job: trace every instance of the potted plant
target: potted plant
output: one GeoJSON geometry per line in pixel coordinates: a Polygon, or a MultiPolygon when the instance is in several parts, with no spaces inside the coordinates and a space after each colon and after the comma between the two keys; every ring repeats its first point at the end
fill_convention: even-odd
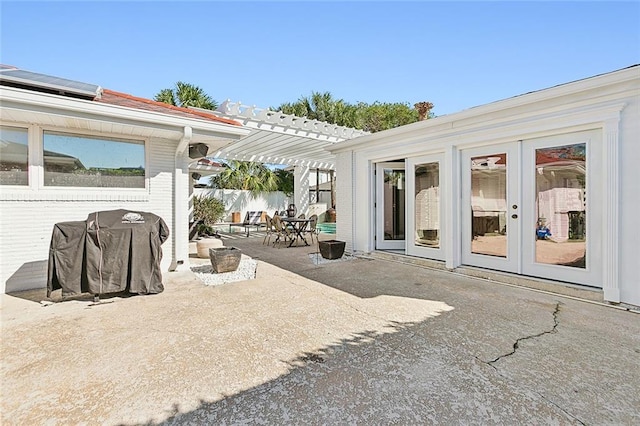
{"type": "Polygon", "coordinates": [[[225,213],[225,207],[223,202],[216,198],[205,196],[193,196],[193,217],[195,226],[196,234],[209,236],[216,235],[213,225],[222,219],[225,213]]]}

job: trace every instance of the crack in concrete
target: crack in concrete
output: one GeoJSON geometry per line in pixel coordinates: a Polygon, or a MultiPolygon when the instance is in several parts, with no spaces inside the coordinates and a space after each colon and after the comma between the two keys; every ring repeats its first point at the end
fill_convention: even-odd
{"type": "Polygon", "coordinates": [[[513,345],[513,350],[506,354],[501,355],[493,360],[485,363],[495,368],[493,364],[499,361],[504,358],[514,355],[519,347],[520,342],[531,339],[537,338],[542,336],[546,334],[556,333],[559,323],[558,316],[560,308],[561,302],[556,302],[555,309],[553,313],[554,324],[551,330],[547,330],[540,333],[528,336],[523,337],[516,340],[513,345]]]}
{"type": "MultiPolygon", "coordinates": [[[[482,360],[476,356],[476,359],[490,366],[502,377],[509,379],[509,378],[501,373],[495,365],[493,364],[506,357],[513,355],[519,347],[519,343],[525,340],[536,338],[547,334],[556,333],[559,323],[558,316],[560,309],[561,302],[557,302],[553,314],[554,324],[551,330],[547,330],[537,334],[523,337],[516,340],[513,346],[513,350],[509,353],[500,356],[491,361],[486,361],[482,360]]],[[[533,390],[533,392],[546,402],[552,405],[580,424],[585,426],[585,423],[574,415],[569,412],[553,401],[546,397],[540,392],[533,390]]]]}

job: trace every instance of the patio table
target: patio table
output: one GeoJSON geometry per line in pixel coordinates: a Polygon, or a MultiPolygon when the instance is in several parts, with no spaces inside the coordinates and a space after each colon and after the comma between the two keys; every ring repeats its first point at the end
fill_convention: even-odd
{"type": "Polygon", "coordinates": [[[285,226],[287,226],[294,231],[296,237],[292,239],[288,247],[292,247],[294,242],[297,242],[300,238],[304,242],[306,246],[310,246],[303,234],[311,220],[312,219],[306,219],[291,217],[281,217],[281,221],[285,223],[285,226]]]}

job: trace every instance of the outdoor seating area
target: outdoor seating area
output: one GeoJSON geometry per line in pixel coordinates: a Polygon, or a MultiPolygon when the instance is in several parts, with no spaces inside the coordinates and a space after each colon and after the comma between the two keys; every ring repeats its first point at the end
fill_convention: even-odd
{"type": "Polygon", "coordinates": [[[306,219],[305,214],[301,214],[296,217],[290,217],[283,211],[284,215],[276,211],[273,217],[266,215],[266,232],[263,240],[263,244],[271,244],[271,237],[275,237],[273,244],[274,247],[280,247],[283,242],[286,246],[288,242],[287,248],[299,245],[303,243],[306,246],[310,246],[309,242],[313,243],[315,237],[316,241],[318,229],[317,227],[318,215],[313,215],[306,219]]]}

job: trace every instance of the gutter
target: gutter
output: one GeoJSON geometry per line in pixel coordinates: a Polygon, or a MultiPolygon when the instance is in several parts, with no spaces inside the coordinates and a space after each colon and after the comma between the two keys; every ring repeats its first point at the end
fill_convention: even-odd
{"type": "Polygon", "coordinates": [[[186,198],[183,196],[186,189],[183,180],[183,165],[185,153],[187,150],[192,139],[193,131],[191,127],[185,126],[183,130],[183,135],[179,141],[175,154],[174,161],[174,178],[173,199],[173,229],[172,260],[169,270],[174,271],[184,264],[185,259],[179,259],[179,252],[178,247],[182,240],[184,230],[182,232],[180,226],[183,221],[186,210],[181,201],[186,198]]]}

